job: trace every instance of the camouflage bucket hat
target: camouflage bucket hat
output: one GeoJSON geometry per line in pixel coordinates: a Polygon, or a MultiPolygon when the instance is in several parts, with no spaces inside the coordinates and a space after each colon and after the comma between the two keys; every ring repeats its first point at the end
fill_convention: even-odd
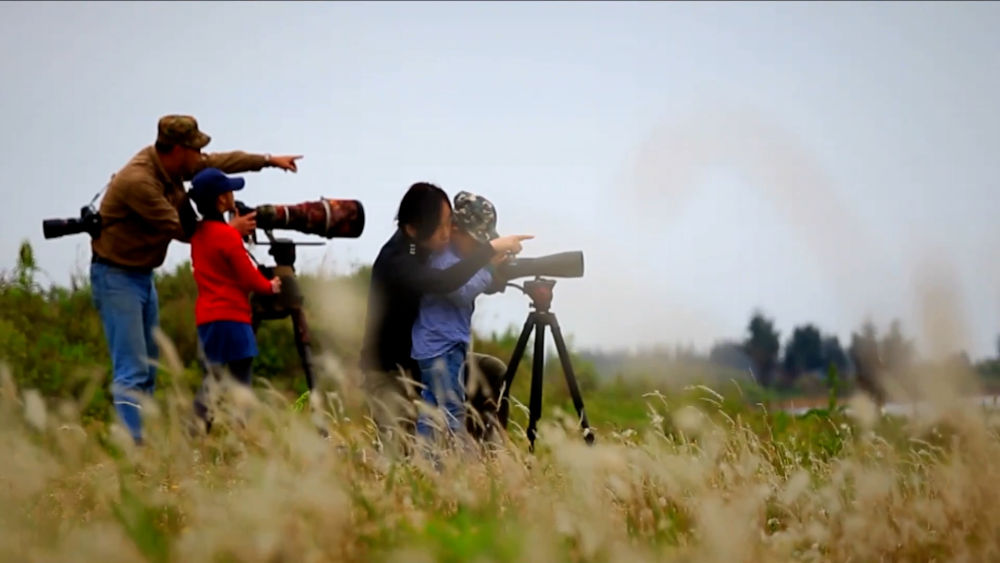
{"type": "Polygon", "coordinates": [[[200,131],[195,117],[183,115],[168,115],[161,118],[158,123],[158,129],[157,142],[172,145],[178,145],[193,149],[199,150],[206,146],[211,140],[210,136],[200,131]]]}
{"type": "Polygon", "coordinates": [[[500,236],[496,232],[497,216],[495,208],[491,202],[485,198],[462,190],[455,196],[453,218],[456,225],[479,242],[485,243],[500,236]]]}

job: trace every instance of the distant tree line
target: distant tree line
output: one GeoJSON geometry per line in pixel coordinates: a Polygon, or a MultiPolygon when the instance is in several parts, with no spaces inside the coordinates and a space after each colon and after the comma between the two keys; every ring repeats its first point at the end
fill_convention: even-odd
{"type": "Polygon", "coordinates": [[[880,402],[885,400],[885,391],[881,379],[883,374],[889,372],[906,372],[915,360],[915,347],[913,341],[904,336],[899,320],[894,320],[881,338],[876,327],[870,320],[864,323],[859,332],[852,333],[849,347],[844,351],[837,335],[824,335],[814,324],[805,324],[794,328],[782,351],[779,332],[775,329],[773,321],[759,311],[754,313],[748,325],[746,339],[737,347],[747,354],[759,381],[766,386],[790,386],[805,373],[816,373],[821,376],[831,369],[836,369],[840,374],[852,375],[856,386],[872,395],[880,402]]]}
{"type": "MultiPolygon", "coordinates": [[[[809,375],[809,383],[822,385],[830,371],[834,369],[846,386],[866,392],[881,404],[886,400],[885,384],[888,377],[909,373],[917,361],[914,341],[906,336],[899,321],[893,320],[882,335],[873,322],[867,320],[851,337],[846,350],[836,335],[825,333],[812,323],[794,327],[784,344],[773,320],[760,311],[755,311],[749,321],[743,340],[723,340],[712,346],[707,356],[697,354],[692,347],[658,345],[631,353],[623,352],[585,353],[586,357],[602,372],[617,370],[640,371],[678,364],[709,364],[749,374],[755,382],[765,387],[781,390],[799,390],[808,386],[804,376],[809,375]]],[[[1000,338],[997,340],[997,359],[985,361],[974,367],[964,352],[957,353],[951,360],[1000,384],[1000,338]]]]}

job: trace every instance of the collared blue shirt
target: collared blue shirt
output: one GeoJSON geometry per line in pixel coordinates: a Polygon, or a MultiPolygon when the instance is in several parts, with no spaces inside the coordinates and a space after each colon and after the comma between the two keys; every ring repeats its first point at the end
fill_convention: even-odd
{"type": "MultiPolygon", "coordinates": [[[[440,356],[457,344],[468,344],[471,337],[471,318],[474,311],[474,303],[477,296],[485,291],[492,283],[492,276],[487,268],[482,268],[463,287],[449,294],[425,294],[421,299],[419,312],[412,330],[412,359],[423,360],[440,356]]],[[[446,269],[461,260],[449,246],[443,251],[430,257],[430,267],[437,269],[446,269]]]]}

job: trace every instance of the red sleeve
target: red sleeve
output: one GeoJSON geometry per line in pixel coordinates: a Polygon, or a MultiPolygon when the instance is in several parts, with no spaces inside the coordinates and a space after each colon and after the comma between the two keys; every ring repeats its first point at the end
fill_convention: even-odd
{"type": "Polygon", "coordinates": [[[261,274],[244,247],[238,232],[234,229],[229,229],[227,243],[224,249],[225,255],[231,266],[237,283],[246,291],[261,294],[272,294],[271,282],[261,274]]]}

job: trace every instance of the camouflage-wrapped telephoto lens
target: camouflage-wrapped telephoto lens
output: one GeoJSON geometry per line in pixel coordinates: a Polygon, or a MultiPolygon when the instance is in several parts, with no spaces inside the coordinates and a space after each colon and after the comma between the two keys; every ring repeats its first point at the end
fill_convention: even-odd
{"type": "Polygon", "coordinates": [[[257,213],[256,220],[258,228],[267,230],[276,229],[287,229],[328,238],[357,238],[362,234],[365,223],[365,216],[362,204],[358,200],[323,198],[317,201],[289,205],[273,204],[261,205],[255,208],[257,213]]]}

